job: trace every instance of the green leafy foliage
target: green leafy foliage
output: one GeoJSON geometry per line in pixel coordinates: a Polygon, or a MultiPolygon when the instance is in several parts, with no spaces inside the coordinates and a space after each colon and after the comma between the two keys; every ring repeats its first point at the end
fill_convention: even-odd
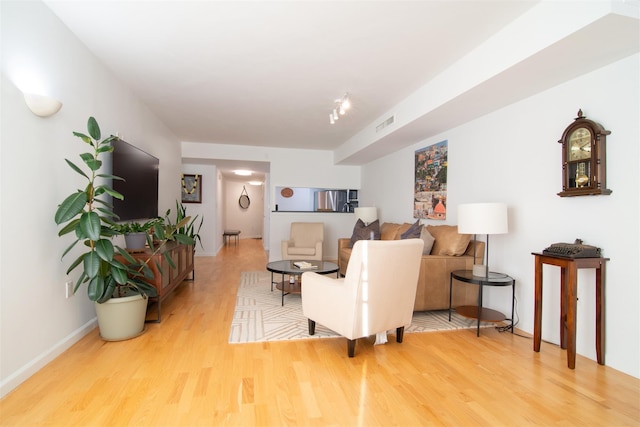
{"type": "MultiPolygon", "coordinates": [[[[79,132],[72,133],[91,147],[91,151],[80,153],[81,166],[65,158],[68,166],[86,180],[85,188],[76,190],[62,201],[56,210],[54,218],[56,224],[62,226],[57,235],[63,236],[73,233],[76,238],[63,253],[62,258],[74,249],[80,241],[85,250],[68,266],[67,275],[80,266],[81,270],[74,292],[83,284],[87,284],[87,294],[90,300],[101,303],[113,297],[121,296],[126,288],[147,296],[157,296],[157,289],[144,280],[153,279],[153,272],[147,265],[169,240],[194,245],[194,240],[191,236],[182,234],[184,230],[170,224],[164,224],[163,218],[156,218],[143,224],[130,224],[124,225],[115,223],[113,209],[109,201],[101,198],[104,194],[123,201],[125,197],[111,188],[109,180],[122,180],[121,177],[98,173],[103,164],[99,156],[114,151],[111,142],[117,137],[111,136],[101,140],[100,128],[95,118],[89,117],[87,124],[87,135],[79,132]],[[146,232],[153,229],[153,239],[149,234],[147,241],[150,248],[150,256],[144,260],[137,260],[124,250],[111,242],[111,238],[125,233],[126,228],[137,228],[146,232]]],[[[173,260],[164,252],[170,266],[175,267],[173,260]]],[[[182,228],[190,221],[188,217],[179,223],[182,228]]]]}
{"type": "Polygon", "coordinates": [[[199,233],[203,223],[203,219],[202,217],[198,223],[198,215],[192,218],[186,215],[186,207],[180,202],[176,201],[176,212],[175,225],[174,225],[169,217],[171,213],[170,209],[165,212],[165,223],[176,228],[177,230],[176,240],[184,244],[195,244],[195,242],[199,242],[202,249],[201,237],[199,233]],[[191,239],[192,243],[188,243],[189,239],[191,239]]]}
{"type": "Polygon", "coordinates": [[[160,218],[155,218],[150,220],[143,223],[137,222],[131,222],[115,224],[113,225],[113,229],[123,234],[132,233],[146,232],[150,230],[157,225],[162,226],[163,220],[160,218]]]}

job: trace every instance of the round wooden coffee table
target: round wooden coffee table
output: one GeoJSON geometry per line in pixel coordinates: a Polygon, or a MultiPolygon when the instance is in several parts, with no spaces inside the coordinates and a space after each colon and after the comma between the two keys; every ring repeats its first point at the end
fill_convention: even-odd
{"type": "Polygon", "coordinates": [[[284,305],[284,296],[288,294],[301,294],[301,277],[302,273],[310,271],[322,274],[338,273],[339,268],[337,264],[325,261],[304,260],[313,265],[313,268],[308,268],[302,269],[295,266],[294,263],[300,260],[282,260],[278,261],[269,262],[266,267],[271,273],[271,291],[275,283],[277,289],[282,291],[282,305],[284,305]],[[294,278],[294,283],[285,280],[284,275],[288,275],[294,278]],[[274,281],[274,273],[281,275],[281,281],[274,281]]]}

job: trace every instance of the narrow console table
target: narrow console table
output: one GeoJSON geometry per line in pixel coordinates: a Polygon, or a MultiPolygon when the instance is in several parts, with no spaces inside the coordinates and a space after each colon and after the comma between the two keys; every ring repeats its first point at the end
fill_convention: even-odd
{"type": "MultiPolygon", "coordinates": [[[[161,303],[177,286],[191,274],[194,274],[194,246],[181,244],[174,242],[168,242],[160,251],[152,256],[151,251],[148,247],[143,251],[129,254],[135,259],[145,261],[151,257],[148,266],[154,274],[154,278],[146,281],[157,289],[157,297],[153,297],[157,302],[157,319],[146,321],[159,323],[161,320],[161,303]],[[164,253],[168,253],[176,267],[175,269],[170,266],[164,256],[164,253]]],[[[121,261],[125,261],[118,254],[117,257],[121,261]]]]}
{"type": "Polygon", "coordinates": [[[487,276],[474,276],[472,270],[457,270],[450,273],[449,312],[449,321],[451,321],[452,303],[452,288],[454,280],[477,285],[479,286],[478,306],[460,306],[455,308],[456,312],[461,315],[468,318],[477,319],[477,336],[480,337],[480,321],[498,322],[506,320],[505,316],[501,313],[497,311],[483,307],[483,286],[512,286],[511,332],[513,333],[514,325],[515,282],[515,279],[505,274],[493,272],[489,272],[487,276]]]}
{"type": "Polygon", "coordinates": [[[571,258],[547,255],[540,253],[532,253],[535,257],[535,300],[534,323],[534,351],[539,353],[541,344],[543,264],[561,267],[561,308],[560,331],[560,347],[567,350],[567,361],[569,369],[575,369],[576,350],[577,270],[583,268],[596,268],[596,282],[595,286],[596,296],[596,351],[598,364],[604,365],[605,329],[605,263],[610,259],[601,257],[593,258],[571,258]]]}

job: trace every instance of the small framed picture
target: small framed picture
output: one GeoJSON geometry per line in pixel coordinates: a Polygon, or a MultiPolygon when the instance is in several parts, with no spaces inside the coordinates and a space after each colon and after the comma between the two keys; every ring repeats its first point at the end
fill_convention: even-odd
{"type": "Polygon", "coordinates": [[[182,174],[181,185],[182,189],[181,192],[181,199],[183,203],[202,203],[202,175],[195,174],[197,175],[182,174]]]}

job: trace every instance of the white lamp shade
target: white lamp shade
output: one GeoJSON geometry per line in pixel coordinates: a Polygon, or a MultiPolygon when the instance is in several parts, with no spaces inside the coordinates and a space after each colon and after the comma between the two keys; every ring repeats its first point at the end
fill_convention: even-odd
{"type": "Polygon", "coordinates": [[[508,232],[508,225],[507,206],[503,203],[475,203],[471,204],[462,204],[458,206],[458,232],[462,234],[503,234],[508,232]]]}
{"type": "Polygon", "coordinates": [[[377,207],[359,207],[354,209],[354,213],[356,217],[360,219],[367,225],[373,222],[378,219],[377,212],[377,207]]]}
{"type": "Polygon", "coordinates": [[[34,94],[26,93],[25,92],[24,97],[25,101],[30,110],[36,115],[42,117],[48,117],[58,112],[62,106],[62,103],[52,98],[46,96],[34,94]]]}

